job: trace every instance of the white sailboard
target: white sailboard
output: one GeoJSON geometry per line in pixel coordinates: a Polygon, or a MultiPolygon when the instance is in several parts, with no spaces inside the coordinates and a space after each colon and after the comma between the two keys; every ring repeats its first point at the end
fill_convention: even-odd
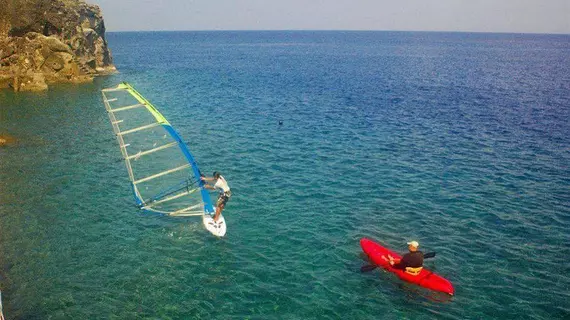
{"type": "Polygon", "coordinates": [[[203,215],[203,223],[205,228],[210,232],[215,235],[219,237],[223,237],[225,234],[227,229],[225,220],[222,214],[221,213],[217,221],[214,221],[213,217],[215,216],[211,215],[203,215]]]}
{"type": "MultiPolygon", "coordinates": [[[[195,160],[188,147],[167,120],[152,104],[133,88],[130,84],[124,82],[115,87],[102,90],[104,104],[107,111],[123,157],[129,176],[134,197],[135,203],[140,209],[177,217],[196,216],[202,216],[204,221],[212,218],[215,212],[209,193],[204,187],[204,182],[200,179],[201,173],[195,160]]],[[[222,216],[218,221],[223,221],[223,230],[219,227],[212,229],[205,225],[207,230],[217,236],[224,236],[226,229],[225,222],[222,216]]]]}

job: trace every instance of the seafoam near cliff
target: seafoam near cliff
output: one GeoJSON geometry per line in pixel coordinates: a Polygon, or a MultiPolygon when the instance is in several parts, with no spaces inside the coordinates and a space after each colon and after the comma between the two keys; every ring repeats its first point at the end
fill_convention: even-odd
{"type": "Polygon", "coordinates": [[[105,38],[105,25],[99,6],[89,4],[79,0],[0,0],[0,50],[0,88],[11,88],[16,91],[45,90],[50,84],[60,82],[82,82],[91,81],[94,76],[116,72],[105,38]]]}

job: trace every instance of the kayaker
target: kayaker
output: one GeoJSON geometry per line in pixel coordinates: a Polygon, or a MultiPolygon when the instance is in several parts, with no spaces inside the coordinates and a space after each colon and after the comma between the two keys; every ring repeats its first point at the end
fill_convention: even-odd
{"type": "Polygon", "coordinates": [[[418,250],[419,244],[417,241],[410,241],[412,242],[407,242],[409,253],[405,254],[401,259],[394,259],[392,256],[388,255],[390,265],[395,269],[406,270],[404,271],[410,274],[415,275],[419,274],[422,269],[423,265],[424,256],[423,252],[418,250]]]}

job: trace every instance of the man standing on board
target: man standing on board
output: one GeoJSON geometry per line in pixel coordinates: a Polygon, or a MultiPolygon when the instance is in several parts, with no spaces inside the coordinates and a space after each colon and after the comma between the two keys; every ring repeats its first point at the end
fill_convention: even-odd
{"type": "Polygon", "coordinates": [[[216,204],[216,210],[214,220],[216,223],[218,219],[227,202],[231,196],[231,193],[229,185],[220,173],[214,170],[213,177],[201,177],[201,180],[206,182],[203,187],[213,190],[219,189],[220,192],[216,204]],[[216,181],[213,186],[207,183],[207,182],[216,181]]]}

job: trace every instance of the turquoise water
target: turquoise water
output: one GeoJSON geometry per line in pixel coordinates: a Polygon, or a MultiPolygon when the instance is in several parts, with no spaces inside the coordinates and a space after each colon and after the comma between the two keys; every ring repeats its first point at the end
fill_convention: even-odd
{"type": "Polygon", "coordinates": [[[466,319],[560,319],[570,317],[570,269],[568,262],[570,235],[570,38],[566,36],[531,35],[360,32],[183,32],[175,33],[110,33],[108,39],[119,74],[99,79],[88,85],[62,85],[42,94],[0,92],[0,134],[9,134],[19,140],[15,145],[0,148],[0,283],[7,319],[466,319]],[[228,226],[227,237],[218,240],[204,230],[199,219],[144,214],[133,207],[127,175],[101,99],[100,89],[114,85],[127,80],[158,107],[189,145],[203,172],[222,171],[234,193],[224,213],[228,226]],[[450,299],[401,282],[391,274],[378,271],[363,274],[358,270],[364,263],[359,246],[360,237],[370,237],[398,251],[405,251],[405,242],[416,238],[425,251],[437,251],[437,257],[425,265],[453,282],[457,295],[450,299]]]}

